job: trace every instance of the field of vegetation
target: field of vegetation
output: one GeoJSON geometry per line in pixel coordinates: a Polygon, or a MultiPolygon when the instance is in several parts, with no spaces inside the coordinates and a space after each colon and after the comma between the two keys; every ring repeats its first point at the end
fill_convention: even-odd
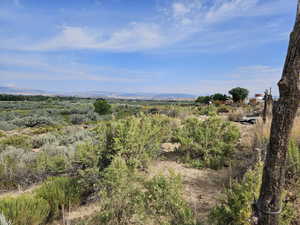
{"type": "MultiPolygon", "coordinates": [[[[264,125],[258,117],[255,125],[236,122],[247,116],[260,116],[262,111],[261,105],[226,104],[219,102],[209,105],[202,102],[182,102],[106,100],[63,98],[5,99],[3,95],[0,104],[0,225],[43,225],[47,224],[98,225],[145,225],[248,225],[255,224],[256,217],[253,213],[253,204],[258,197],[262,174],[263,161],[269,137],[269,124],[264,125]]],[[[281,215],[282,225],[299,224],[299,196],[300,156],[299,150],[300,138],[300,116],[294,127],[292,140],[290,144],[286,176],[287,180],[283,211],[281,215]]]]}

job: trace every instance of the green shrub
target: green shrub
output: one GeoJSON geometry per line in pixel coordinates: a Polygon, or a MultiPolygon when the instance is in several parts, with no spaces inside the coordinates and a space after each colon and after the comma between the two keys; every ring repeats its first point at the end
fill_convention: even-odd
{"type": "Polygon", "coordinates": [[[73,163],[73,168],[76,169],[76,173],[78,178],[78,182],[85,192],[84,194],[87,195],[95,193],[98,189],[98,185],[97,185],[99,182],[100,174],[98,166],[98,157],[99,153],[98,150],[99,150],[96,146],[89,143],[85,143],[77,146],[73,163]]]}
{"type": "Polygon", "coordinates": [[[123,105],[117,105],[114,109],[114,114],[117,120],[118,119],[122,119],[127,117],[136,115],[141,111],[141,107],[137,106],[125,105],[121,104],[123,105]]]}
{"type": "MultiPolygon", "coordinates": [[[[156,116],[142,116],[140,117],[131,117],[125,120],[112,121],[108,123],[105,129],[104,145],[100,154],[100,158],[99,165],[102,169],[107,167],[115,156],[120,156],[125,159],[128,165],[132,167],[145,167],[148,161],[157,155],[160,150],[160,145],[163,140],[167,138],[170,133],[168,126],[169,121],[166,117],[156,116]]],[[[101,131],[104,127],[100,127],[101,131]]]]}
{"type": "Polygon", "coordinates": [[[64,146],[50,145],[45,145],[38,154],[37,156],[37,160],[36,167],[38,173],[46,174],[50,175],[54,175],[66,172],[67,170],[71,168],[71,164],[72,156],[68,153],[70,153],[68,148],[64,146]]]}
{"type": "Polygon", "coordinates": [[[234,88],[229,91],[229,94],[232,95],[232,98],[234,102],[239,102],[243,101],[248,97],[249,93],[249,91],[247,89],[238,87],[236,88],[234,88]]]}
{"type": "Polygon", "coordinates": [[[212,97],[210,96],[199,96],[196,100],[195,102],[197,103],[204,104],[209,104],[209,103],[212,99],[212,97]]]}
{"type": "Polygon", "coordinates": [[[222,201],[220,205],[216,206],[211,212],[209,219],[210,224],[215,225],[251,225],[252,206],[254,199],[258,198],[259,191],[261,183],[263,164],[258,164],[254,170],[249,170],[245,175],[244,179],[240,183],[236,181],[233,182],[232,187],[226,190],[225,197],[222,201]]]}
{"type": "Polygon", "coordinates": [[[70,115],[69,119],[71,123],[77,125],[75,124],[80,124],[85,123],[89,120],[88,119],[86,115],[78,114],[74,114],[70,115]]]}
{"type": "Polygon", "coordinates": [[[11,225],[38,225],[43,224],[47,220],[50,210],[48,203],[46,200],[25,194],[14,198],[4,198],[0,199],[0,212],[4,215],[7,220],[11,221],[11,225]]]}
{"type": "Polygon", "coordinates": [[[187,207],[187,203],[182,199],[182,186],[180,177],[173,174],[169,177],[157,176],[149,180],[145,180],[145,178],[141,176],[133,169],[128,167],[123,159],[119,157],[116,157],[110,166],[105,170],[103,179],[102,188],[100,193],[101,203],[101,210],[98,216],[91,221],[90,224],[123,225],[127,225],[134,224],[138,225],[147,224],[170,225],[196,225],[196,221],[191,209],[187,207]]]}
{"type": "Polygon", "coordinates": [[[12,122],[13,124],[18,126],[19,127],[34,127],[54,125],[56,124],[51,118],[43,116],[33,115],[35,116],[29,116],[22,118],[13,120],[12,122]]]}
{"type": "Polygon", "coordinates": [[[9,122],[4,121],[0,121],[0,130],[8,131],[13,130],[17,128],[17,126],[9,122]]]}
{"type": "Polygon", "coordinates": [[[49,133],[45,133],[47,134],[37,135],[39,136],[34,136],[32,139],[32,147],[35,148],[39,148],[46,144],[51,144],[55,142],[56,142],[56,137],[53,135],[49,133]]]}
{"type": "Polygon", "coordinates": [[[202,106],[198,107],[198,113],[201,115],[205,115],[209,116],[216,115],[217,111],[217,108],[216,107],[212,105],[207,105],[209,106],[202,106]]]}
{"type": "Polygon", "coordinates": [[[49,217],[54,219],[60,217],[62,213],[62,209],[68,209],[79,205],[81,201],[81,193],[82,191],[75,179],[64,177],[57,177],[53,178],[48,178],[36,191],[36,197],[47,201],[50,207],[49,217]]]}
{"type": "Polygon", "coordinates": [[[225,165],[232,155],[234,151],[240,136],[239,130],[229,122],[225,121],[217,117],[211,117],[204,121],[201,121],[195,118],[189,119],[184,122],[183,127],[178,129],[176,135],[177,141],[181,144],[178,150],[180,152],[185,156],[185,161],[193,166],[198,167],[209,167],[215,169],[220,168],[225,165]]]}
{"type": "Polygon", "coordinates": [[[103,115],[111,113],[111,105],[104,99],[100,99],[98,100],[94,103],[95,113],[96,111],[99,115],[103,115]]]}
{"type": "Polygon", "coordinates": [[[8,189],[15,188],[19,185],[27,185],[37,181],[37,176],[35,176],[34,168],[36,157],[35,153],[22,150],[24,149],[18,149],[12,146],[8,146],[5,151],[0,153],[0,188],[8,189]]]}
{"type": "Polygon", "coordinates": [[[149,180],[144,183],[146,191],[144,194],[144,204],[147,206],[151,206],[146,208],[147,215],[152,215],[152,218],[155,222],[155,224],[166,224],[175,225],[179,224],[184,225],[189,225],[196,224],[196,220],[194,215],[192,211],[188,206],[186,202],[182,197],[183,191],[182,181],[180,176],[173,173],[171,173],[170,177],[167,178],[161,175],[156,176],[149,180]],[[165,219],[167,221],[162,221],[165,219]]]}
{"type": "Polygon", "coordinates": [[[0,130],[0,138],[3,137],[7,136],[6,135],[6,133],[0,130]]]}
{"type": "Polygon", "coordinates": [[[220,113],[228,113],[232,110],[230,106],[225,105],[221,105],[217,108],[217,112],[220,113]]]}
{"type": "Polygon", "coordinates": [[[3,149],[4,148],[8,146],[13,146],[18,148],[31,149],[32,147],[31,138],[29,136],[21,135],[12,135],[14,136],[9,136],[4,138],[0,140],[0,145],[3,149]]]}
{"type": "MultiPolygon", "coordinates": [[[[254,221],[251,217],[253,216],[253,209],[252,207],[255,199],[258,199],[261,184],[263,167],[263,163],[258,163],[253,170],[249,170],[245,175],[242,181],[234,181],[231,187],[226,190],[224,199],[222,199],[221,203],[211,210],[209,217],[209,221],[211,225],[252,225],[254,221]]],[[[290,225],[295,218],[295,207],[292,203],[288,201],[283,201],[283,206],[282,212],[280,215],[280,225],[290,225]]],[[[285,196],[281,197],[284,200],[285,196]]]]}

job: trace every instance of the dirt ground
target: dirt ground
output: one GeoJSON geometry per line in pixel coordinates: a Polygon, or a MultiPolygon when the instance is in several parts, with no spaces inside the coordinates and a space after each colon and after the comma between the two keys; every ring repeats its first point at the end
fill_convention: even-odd
{"type": "Polygon", "coordinates": [[[205,220],[209,213],[211,208],[215,206],[219,201],[222,195],[222,190],[224,190],[224,186],[228,180],[230,174],[229,169],[225,169],[217,171],[209,169],[205,169],[201,170],[192,168],[188,168],[183,165],[178,163],[174,161],[163,161],[159,160],[153,162],[149,169],[150,176],[153,176],[158,174],[162,174],[168,176],[171,170],[176,173],[181,175],[183,183],[184,189],[184,197],[194,211],[198,216],[201,221],[205,220]]]}

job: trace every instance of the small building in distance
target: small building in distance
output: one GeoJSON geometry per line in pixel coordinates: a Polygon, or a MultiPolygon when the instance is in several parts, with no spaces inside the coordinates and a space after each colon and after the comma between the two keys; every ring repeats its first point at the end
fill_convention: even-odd
{"type": "Polygon", "coordinates": [[[256,105],[264,102],[264,95],[262,94],[255,94],[254,98],[252,98],[249,100],[249,104],[254,105],[256,105]]]}
{"type": "Polygon", "coordinates": [[[255,94],[255,98],[257,103],[263,103],[264,101],[264,95],[262,94],[255,94]]]}

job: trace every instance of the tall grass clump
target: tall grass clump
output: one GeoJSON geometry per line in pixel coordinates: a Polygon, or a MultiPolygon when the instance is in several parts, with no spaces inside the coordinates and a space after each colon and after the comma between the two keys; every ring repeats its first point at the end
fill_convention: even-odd
{"type": "Polygon", "coordinates": [[[233,125],[229,122],[223,120],[217,117],[213,116],[204,121],[201,121],[195,118],[189,119],[183,123],[183,127],[178,129],[176,136],[177,141],[181,144],[178,150],[180,153],[184,155],[185,161],[195,167],[209,167],[215,169],[223,167],[229,160],[235,150],[237,144],[240,137],[239,129],[233,125]]]}
{"type": "Polygon", "coordinates": [[[43,185],[36,190],[36,198],[45,200],[49,204],[50,208],[49,217],[52,218],[58,218],[62,215],[63,209],[67,209],[78,206],[81,201],[81,195],[82,191],[76,180],[72,178],[62,177],[48,178],[43,184],[43,185]]]}
{"type": "Polygon", "coordinates": [[[15,225],[37,225],[44,224],[48,217],[49,211],[50,213],[50,208],[47,201],[43,199],[39,198],[35,198],[34,196],[25,194],[14,198],[13,197],[5,198],[0,199],[0,214],[3,214],[7,221],[12,221],[8,224],[15,225]]]}
{"type": "Polygon", "coordinates": [[[287,166],[287,170],[286,170],[289,180],[295,179],[299,179],[300,175],[300,150],[298,145],[296,141],[292,139],[289,144],[288,153],[287,166]]]}

